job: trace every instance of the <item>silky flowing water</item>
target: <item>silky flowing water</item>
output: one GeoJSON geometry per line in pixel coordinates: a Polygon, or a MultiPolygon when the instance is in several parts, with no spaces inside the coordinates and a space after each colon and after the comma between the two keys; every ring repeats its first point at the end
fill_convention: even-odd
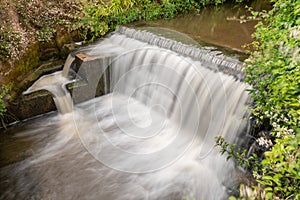
{"type": "MultiPolygon", "coordinates": [[[[109,90],[106,95],[88,100],[79,104],[72,105],[71,96],[65,88],[67,84],[83,77],[69,77],[68,72],[73,59],[68,59],[63,71],[42,77],[26,93],[42,89],[52,91],[54,99],[59,97],[62,101],[54,101],[61,114],[53,113],[15,127],[16,133],[10,136],[10,146],[4,140],[1,158],[19,145],[23,153],[17,158],[7,158],[0,170],[0,199],[107,199],[224,199],[229,196],[236,185],[237,170],[234,163],[221,156],[215,146],[215,137],[221,135],[229,142],[239,142],[245,135],[249,97],[246,91],[247,85],[241,81],[243,78],[240,63],[224,56],[217,55],[204,49],[192,47],[143,31],[120,27],[115,33],[91,47],[80,52],[89,57],[104,57],[109,60],[107,67],[102,65],[109,73],[107,84],[109,90]]],[[[74,90],[72,95],[74,99],[78,90],[74,90]]]]}

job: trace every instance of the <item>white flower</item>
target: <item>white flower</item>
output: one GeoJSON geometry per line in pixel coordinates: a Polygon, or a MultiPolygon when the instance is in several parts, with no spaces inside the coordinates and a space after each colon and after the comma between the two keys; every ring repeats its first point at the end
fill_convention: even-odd
{"type": "Polygon", "coordinates": [[[281,133],[279,131],[276,133],[276,137],[280,137],[281,133]]]}
{"type": "Polygon", "coordinates": [[[256,141],[258,142],[259,146],[262,146],[268,148],[272,146],[273,144],[271,140],[266,139],[262,137],[258,138],[256,141]]]}
{"type": "Polygon", "coordinates": [[[291,30],[290,35],[290,37],[299,38],[300,38],[300,28],[296,29],[291,30]]]}

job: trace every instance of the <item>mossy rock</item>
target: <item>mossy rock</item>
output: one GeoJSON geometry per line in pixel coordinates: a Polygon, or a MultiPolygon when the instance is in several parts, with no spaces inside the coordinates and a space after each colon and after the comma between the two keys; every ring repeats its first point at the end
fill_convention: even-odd
{"type": "Polygon", "coordinates": [[[39,52],[40,54],[40,48],[39,43],[35,43],[29,47],[27,52],[23,55],[21,59],[20,59],[14,63],[15,69],[18,75],[20,73],[25,73],[33,69],[38,66],[40,59],[39,52]]]}
{"type": "Polygon", "coordinates": [[[77,31],[70,32],[64,28],[58,28],[57,32],[55,37],[56,45],[59,49],[62,49],[64,45],[73,42],[80,41],[81,39],[77,31]]]}

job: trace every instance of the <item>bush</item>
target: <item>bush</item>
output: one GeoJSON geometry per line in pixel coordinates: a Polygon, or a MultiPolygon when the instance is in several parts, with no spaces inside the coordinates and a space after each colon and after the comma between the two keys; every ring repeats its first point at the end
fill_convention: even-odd
{"type": "Polygon", "coordinates": [[[234,148],[218,137],[217,144],[222,147],[222,153],[226,152],[231,156],[235,157],[244,166],[249,166],[259,186],[252,187],[258,196],[253,198],[274,199],[300,199],[300,95],[300,59],[299,55],[300,39],[300,5],[298,0],[273,0],[273,9],[268,12],[265,11],[260,13],[253,12],[254,16],[259,16],[264,20],[256,26],[257,29],[254,35],[256,40],[253,44],[254,50],[249,58],[246,62],[246,72],[247,76],[246,80],[253,88],[250,92],[256,105],[252,108],[252,116],[257,124],[261,124],[262,127],[271,127],[270,130],[264,130],[265,134],[258,136],[256,140],[257,146],[264,150],[262,162],[257,159],[252,159],[258,157],[255,153],[248,158],[243,150],[233,150],[234,148]]]}

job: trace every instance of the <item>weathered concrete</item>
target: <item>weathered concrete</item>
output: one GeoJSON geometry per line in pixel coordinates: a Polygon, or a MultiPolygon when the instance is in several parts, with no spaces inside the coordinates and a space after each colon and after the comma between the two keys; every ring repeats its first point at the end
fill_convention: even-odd
{"type": "Polygon", "coordinates": [[[81,81],[74,84],[73,88],[71,93],[75,104],[81,102],[100,96],[106,93],[108,90],[107,86],[109,85],[109,72],[108,68],[110,60],[110,56],[100,56],[92,57],[88,56],[84,53],[79,53],[75,55],[76,68],[78,69],[73,69],[77,72],[75,77],[81,81]]]}
{"type": "Polygon", "coordinates": [[[7,109],[10,116],[7,116],[10,118],[8,122],[12,122],[16,120],[22,120],[46,113],[52,111],[54,111],[56,108],[51,95],[49,92],[45,91],[39,91],[39,92],[29,95],[24,96],[24,95],[20,96],[18,99],[8,105],[7,109]]]}
{"type": "MultiPolygon", "coordinates": [[[[67,89],[70,91],[73,100],[75,104],[100,96],[104,94],[108,91],[109,79],[109,72],[108,68],[110,60],[110,56],[103,56],[91,57],[82,52],[75,54],[75,60],[72,65],[71,70],[73,74],[77,81],[73,83],[67,85],[67,89]]],[[[19,95],[12,103],[11,101],[7,107],[8,113],[6,120],[8,124],[13,122],[22,120],[46,113],[52,111],[57,110],[53,100],[50,92],[41,90],[28,95],[19,95]]],[[[28,86],[28,82],[32,83],[36,80],[43,75],[52,73],[58,70],[62,70],[62,66],[58,66],[51,69],[46,70],[41,70],[32,74],[27,78],[29,80],[24,80],[28,86]]]]}

